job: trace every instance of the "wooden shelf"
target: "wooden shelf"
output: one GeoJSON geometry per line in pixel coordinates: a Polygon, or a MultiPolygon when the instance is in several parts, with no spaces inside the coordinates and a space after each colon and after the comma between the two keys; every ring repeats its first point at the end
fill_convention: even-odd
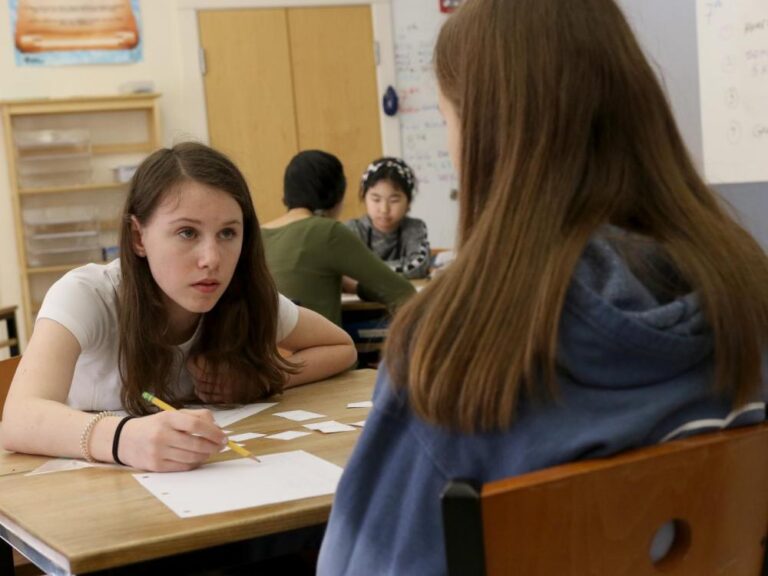
{"type": "Polygon", "coordinates": [[[156,146],[150,142],[138,142],[136,143],[124,143],[96,144],[92,145],[91,150],[93,155],[105,155],[128,154],[140,153],[147,154],[155,150],[156,146]]]}
{"type": "MultiPolygon", "coordinates": [[[[162,145],[159,117],[158,93],[47,99],[5,100],[0,102],[14,218],[20,275],[25,333],[31,335],[35,317],[47,288],[63,274],[88,262],[54,265],[30,266],[26,246],[24,209],[65,208],[76,204],[95,205],[100,231],[108,235],[101,238],[111,245],[114,241],[110,236],[119,231],[120,220],[116,213],[118,199],[129,190],[130,182],[113,182],[109,173],[101,172],[111,167],[137,163],[162,145]],[[20,158],[16,140],[16,132],[40,130],[64,130],[73,128],[88,129],[91,135],[90,144],[82,149],[60,149],[54,144],[28,153],[28,157],[45,156],[67,166],[67,156],[77,156],[72,152],[81,152],[91,160],[99,181],[74,184],[64,178],[58,179],[53,175],[39,187],[22,187],[19,177],[20,158]],[[78,198],[77,193],[87,193],[78,198]]],[[[66,254],[57,259],[37,260],[41,263],[66,261],[66,254]]],[[[70,257],[87,258],[88,254],[82,253],[70,257]]],[[[92,256],[99,257],[95,250],[92,256]]]]}
{"type": "Polygon", "coordinates": [[[30,115],[92,113],[111,111],[138,110],[149,110],[147,103],[159,98],[159,94],[153,93],[143,94],[110,95],[91,97],[78,97],[59,99],[36,99],[2,100],[0,104],[7,108],[12,115],[30,115]]]}
{"type": "Polygon", "coordinates": [[[22,196],[42,195],[46,194],[50,195],[55,194],[64,194],[87,191],[108,190],[112,191],[126,189],[129,183],[128,182],[120,183],[111,182],[107,183],[94,183],[74,185],[39,188],[35,188],[19,189],[18,193],[22,196]]]}
{"type": "Polygon", "coordinates": [[[92,262],[83,262],[79,263],[50,266],[32,267],[27,267],[25,271],[30,275],[36,275],[58,273],[64,273],[79,267],[81,267],[92,262]]]}

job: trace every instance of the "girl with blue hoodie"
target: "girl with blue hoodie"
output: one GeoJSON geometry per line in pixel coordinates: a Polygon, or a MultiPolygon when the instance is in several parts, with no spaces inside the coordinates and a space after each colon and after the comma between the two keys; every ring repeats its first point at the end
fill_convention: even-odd
{"type": "Polygon", "coordinates": [[[751,236],[735,222],[694,169],[657,79],[614,0],[467,0],[442,28],[434,53],[440,107],[446,120],[450,153],[460,178],[459,245],[455,262],[398,312],[390,328],[385,359],[374,394],[374,408],[340,482],[319,560],[319,575],[440,575],[446,572],[439,497],[449,479],[472,478],[483,483],[579,459],[599,457],[717,427],[719,423],[747,424],[765,420],[766,370],[763,364],[768,340],[768,257],[751,236]]]}

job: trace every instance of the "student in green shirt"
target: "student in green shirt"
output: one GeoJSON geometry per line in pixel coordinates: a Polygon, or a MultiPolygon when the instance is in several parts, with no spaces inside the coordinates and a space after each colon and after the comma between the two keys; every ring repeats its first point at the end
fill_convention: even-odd
{"type": "Polygon", "coordinates": [[[348,277],[347,284],[356,290],[361,299],[380,302],[391,311],[416,291],[408,281],[394,272],[359,240],[356,235],[337,220],[346,188],[346,180],[341,162],[334,155],[318,150],[309,150],[298,153],[290,162],[285,171],[283,202],[288,209],[287,213],[261,226],[268,266],[280,292],[306,308],[316,311],[337,324],[341,324],[341,293],[343,277],[348,277]]]}

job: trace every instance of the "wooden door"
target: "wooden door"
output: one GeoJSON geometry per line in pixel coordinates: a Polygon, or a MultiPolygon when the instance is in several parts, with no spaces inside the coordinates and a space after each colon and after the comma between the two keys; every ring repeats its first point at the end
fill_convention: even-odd
{"type": "Polygon", "coordinates": [[[228,154],[242,170],[249,184],[259,220],[265,222],[284,212],[282,200],[283,171],[288,161],[298,151],[286,10],[282,9],[200,11],[199,16],[200,40],[206,56],[206,73],[204,81],[210,142],[212,146],[228,154]]]}
{"type": "Polygon", "coordinates": [[[369,6],[298,8],[289,10],[289,22],[299,147],[303,149],[319,148],[337,155],[343,162],[348,183],[341,219],[359,215],[358,193],[360,177],[369,163],[381,155],[381,132],[379,118],[372,20],[369,6]]]}
{"type": "Polygon", "coordinates": [[[260,221],[265,222],[282,214],[282,179],[285,165],[298,150],[317,148],[336,154],[345,166],[348,187],[342,219],[358,215],[360,211],[357,194],[360,175],[370,161],[382,154],[371,12],[369,6],[201,11],[199,15],[201,45],[206,53],[207,74],[204,81],[211,144],[231,155],[245,173],[251,187],[260,221]]]}

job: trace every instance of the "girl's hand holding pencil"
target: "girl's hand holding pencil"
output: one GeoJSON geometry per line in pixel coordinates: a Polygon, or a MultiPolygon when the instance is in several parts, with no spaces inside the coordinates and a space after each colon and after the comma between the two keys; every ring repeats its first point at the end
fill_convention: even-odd
{"type": "Polygon", "coordinates": [[[204,463],[212,456],[220,452],[227,443],[227,436],[215,422],[211,413],[208,409],[190,410],[177,410],[156,398],[152,403],[164,409],[160,413],[131,420],[125,424],[119,448],[121,461],[140,469],[159,472],[186,471],[197,467],[204,463]]]}
{"type": "MultiPolygon", "coordinates": [[[[259,459],[243,447],[224,436],[224,443],[235,452],[244,457],[250,458],[256,462],[260,462],[259,459]]],[[[177,412],[175,408],[148,392],[143,392],[142,397],[149,402],[167,412],[177,412]]],[[[205,412],[210,419],[214,420],[209,410],[191,410],[190,412],[205,412]]]]}

